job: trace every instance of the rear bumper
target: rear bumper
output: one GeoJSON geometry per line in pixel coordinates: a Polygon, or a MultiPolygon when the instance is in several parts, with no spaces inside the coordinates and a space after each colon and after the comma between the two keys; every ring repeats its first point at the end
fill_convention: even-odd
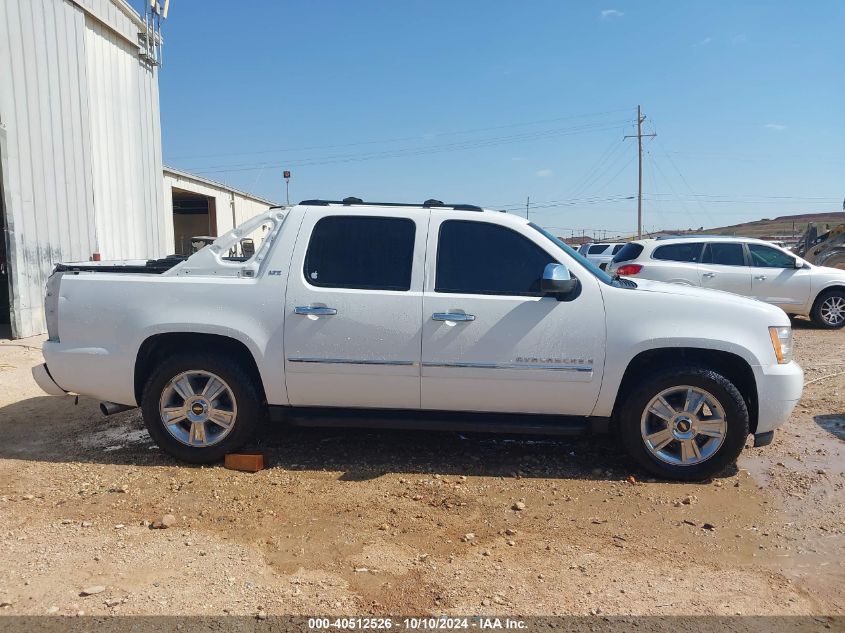
{"type": "Polygon", "coordinates": [[[54,380],[49,371],[46,364],[41,364],[32,368],[32,375],[39,387],[44,391],[50,395],[66,395],[68,392],[60,387],[54,380]]]}
{"type": "MultiPolygon", "coordinates": [[[[77,347],[51,341],[43,343],[42,349],[52,382],[61,386],[62,391],[83,395],[99,400],[131,405],[135,405],[134,382],[134,355],[123,353],[115,353],[103,347],[77,347]]],[[[39,382],[44,390],[50,392],[39,382]]]]}
{"type": "Polygon", "coordinates": [[[804,382],[804,374],[799,365],[793,361],[787,364],[756,368],[760,371],[757,376],[758,400],[758,420],[755,434],[763,434],[773,430],[785,423],[789,418],[802,394],[804,382]]]}

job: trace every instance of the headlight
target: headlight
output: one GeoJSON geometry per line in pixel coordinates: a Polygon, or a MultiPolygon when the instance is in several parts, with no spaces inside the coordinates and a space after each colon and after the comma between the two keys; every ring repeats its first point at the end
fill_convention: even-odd
{"type": "Polygon", "coordinates": [[[793,357],[793,345],[792,330],[790,326],[769,326],[770,335],[776,358],[779,364],[785,364],[790,362],[793,357]]]}

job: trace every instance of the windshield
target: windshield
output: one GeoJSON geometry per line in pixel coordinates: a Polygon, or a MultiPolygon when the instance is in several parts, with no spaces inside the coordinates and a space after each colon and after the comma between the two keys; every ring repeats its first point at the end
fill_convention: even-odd
{"type": "Polygon", "coordinates": [[[531,227],[539,232],[568,254],[598,279],[603,282],[609,285],[613,285],[613,278],[581,254],[555,236],[539,226],[533,223],[528,223],[531,227]]]}

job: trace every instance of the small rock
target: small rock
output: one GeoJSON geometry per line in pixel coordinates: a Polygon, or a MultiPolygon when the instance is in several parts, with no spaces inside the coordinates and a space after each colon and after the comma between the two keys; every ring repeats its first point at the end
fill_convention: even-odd
{"type": "Polygon", "coordinates": [[[24,500],[32,500],[34,499],[34,495],[30,494],[25,494],[27,495],[22,495],[21,499],[24,500]]]}
{"type": "Polygon", "coordinates": [[[0,601],[0,608],[6,608],[11,607],[13,603],[11,601],[7,601],[3,600],[5,601],[0,601]]]}
{"type": "Polygon", "coordinates": [[[47,614],[53,614],[58,613],[59,609],[57,606],[53,605],[46,610],[47,614]]]}
{"type": "Polygon", "coordinates": [[[629,475],[627,478],[627,482],[632,485],[636,485],[638,483],[636,479],[633,475],[629,475]]]}
{"type": "Polygon", "coordinates": [[[515,546],[516,544],[514,540],[509,540],[506,542],[508,546],[515,546]]]}
{"type": "Polygon", "coordinates": [[[715,526],[712,524],[708,523],[704,523],[701,527],[706,530],[711,530],[709,531],[715,530],[715,526]]]}
{"type": "Polygon", "coordinates": [[[382,524],[381,524],[378,529],[382,531],[386,531],[390,529],[390,525],[386,523],[382,524]]]}
{"type": "Polygon", "coordinates": [[[525,510],[526,506],[524,502],[518,501],[512,505],[512,509],[516,511],[521,511],[525,510]]]}
{"type": "Polygon", "coordinates": [[[462,538],[463,543],[464,542],[468,542],[474,540],[476,537],[474,533],[466,533],[462,538]]]}
{"type": "Polygon", "coordinates": [[[98,594],[103,592],[106,590],[105,586],[99,585],[90,586],[81,590],[80,595],[84,597],[98,594]]]}
{"type": "Polygon", "coordinates": [[[94,524],[90,521],[82,521],[81,523],[81,527],[92,527],[93,525],[94,524]]]}
{"type": "Polygon", "coordinates": [[[693,496],[689,495],[689,496],[684,497],[681,501],[682,504],[687,505],[691,505],[697,501],[697,498],[693,496]]]}
{"type": "Polygon", "coordinates": [[[489,606],[491,605],[491,601],[489,599],[485,598],[486,599],[482,599],[481,604],[483,606],[489,606]]]}
{"type": "Polygon", "coordinates": [[[266,612],[262,611],[258,611],[257,615],[256,616],[258,620],[265,620],[267,619],[267,615],[266,612]]]}
{"type": "Polygon", "coordinates": [[[113,598],[105,601],[105,603],[104,603],[106,607],[112,608],[122,603],[121,599],[117,598],[113,598]]]}
{"type": "Polygon", "coordinates": [[[171,527],[176,524],[176,519],[174,515],[170,514],[166,514],[150,524],[150,529],[166,529],[171,527]]]}
{"type": "Polygon", "coordinates": [[[517,534],[517,530],[516,529],[508,528],[505,530],[505,534],[509,536],[513,536],[517,534]]]}

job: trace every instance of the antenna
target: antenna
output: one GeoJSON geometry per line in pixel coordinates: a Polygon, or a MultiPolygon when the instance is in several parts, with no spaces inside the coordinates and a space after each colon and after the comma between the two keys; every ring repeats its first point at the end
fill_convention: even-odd
{"type": "Polygon", "coordinates": [[[169,7],[169,0],[163,0],[163,6],[161,0],[150,0],[145,3],[144,17],[144,29],[139,35],[139,44],[142,49],[139,54],[140,58],[153,67],[162,65],[163,57],[162,52],[161,21],[167,18],[169,7]]]}

